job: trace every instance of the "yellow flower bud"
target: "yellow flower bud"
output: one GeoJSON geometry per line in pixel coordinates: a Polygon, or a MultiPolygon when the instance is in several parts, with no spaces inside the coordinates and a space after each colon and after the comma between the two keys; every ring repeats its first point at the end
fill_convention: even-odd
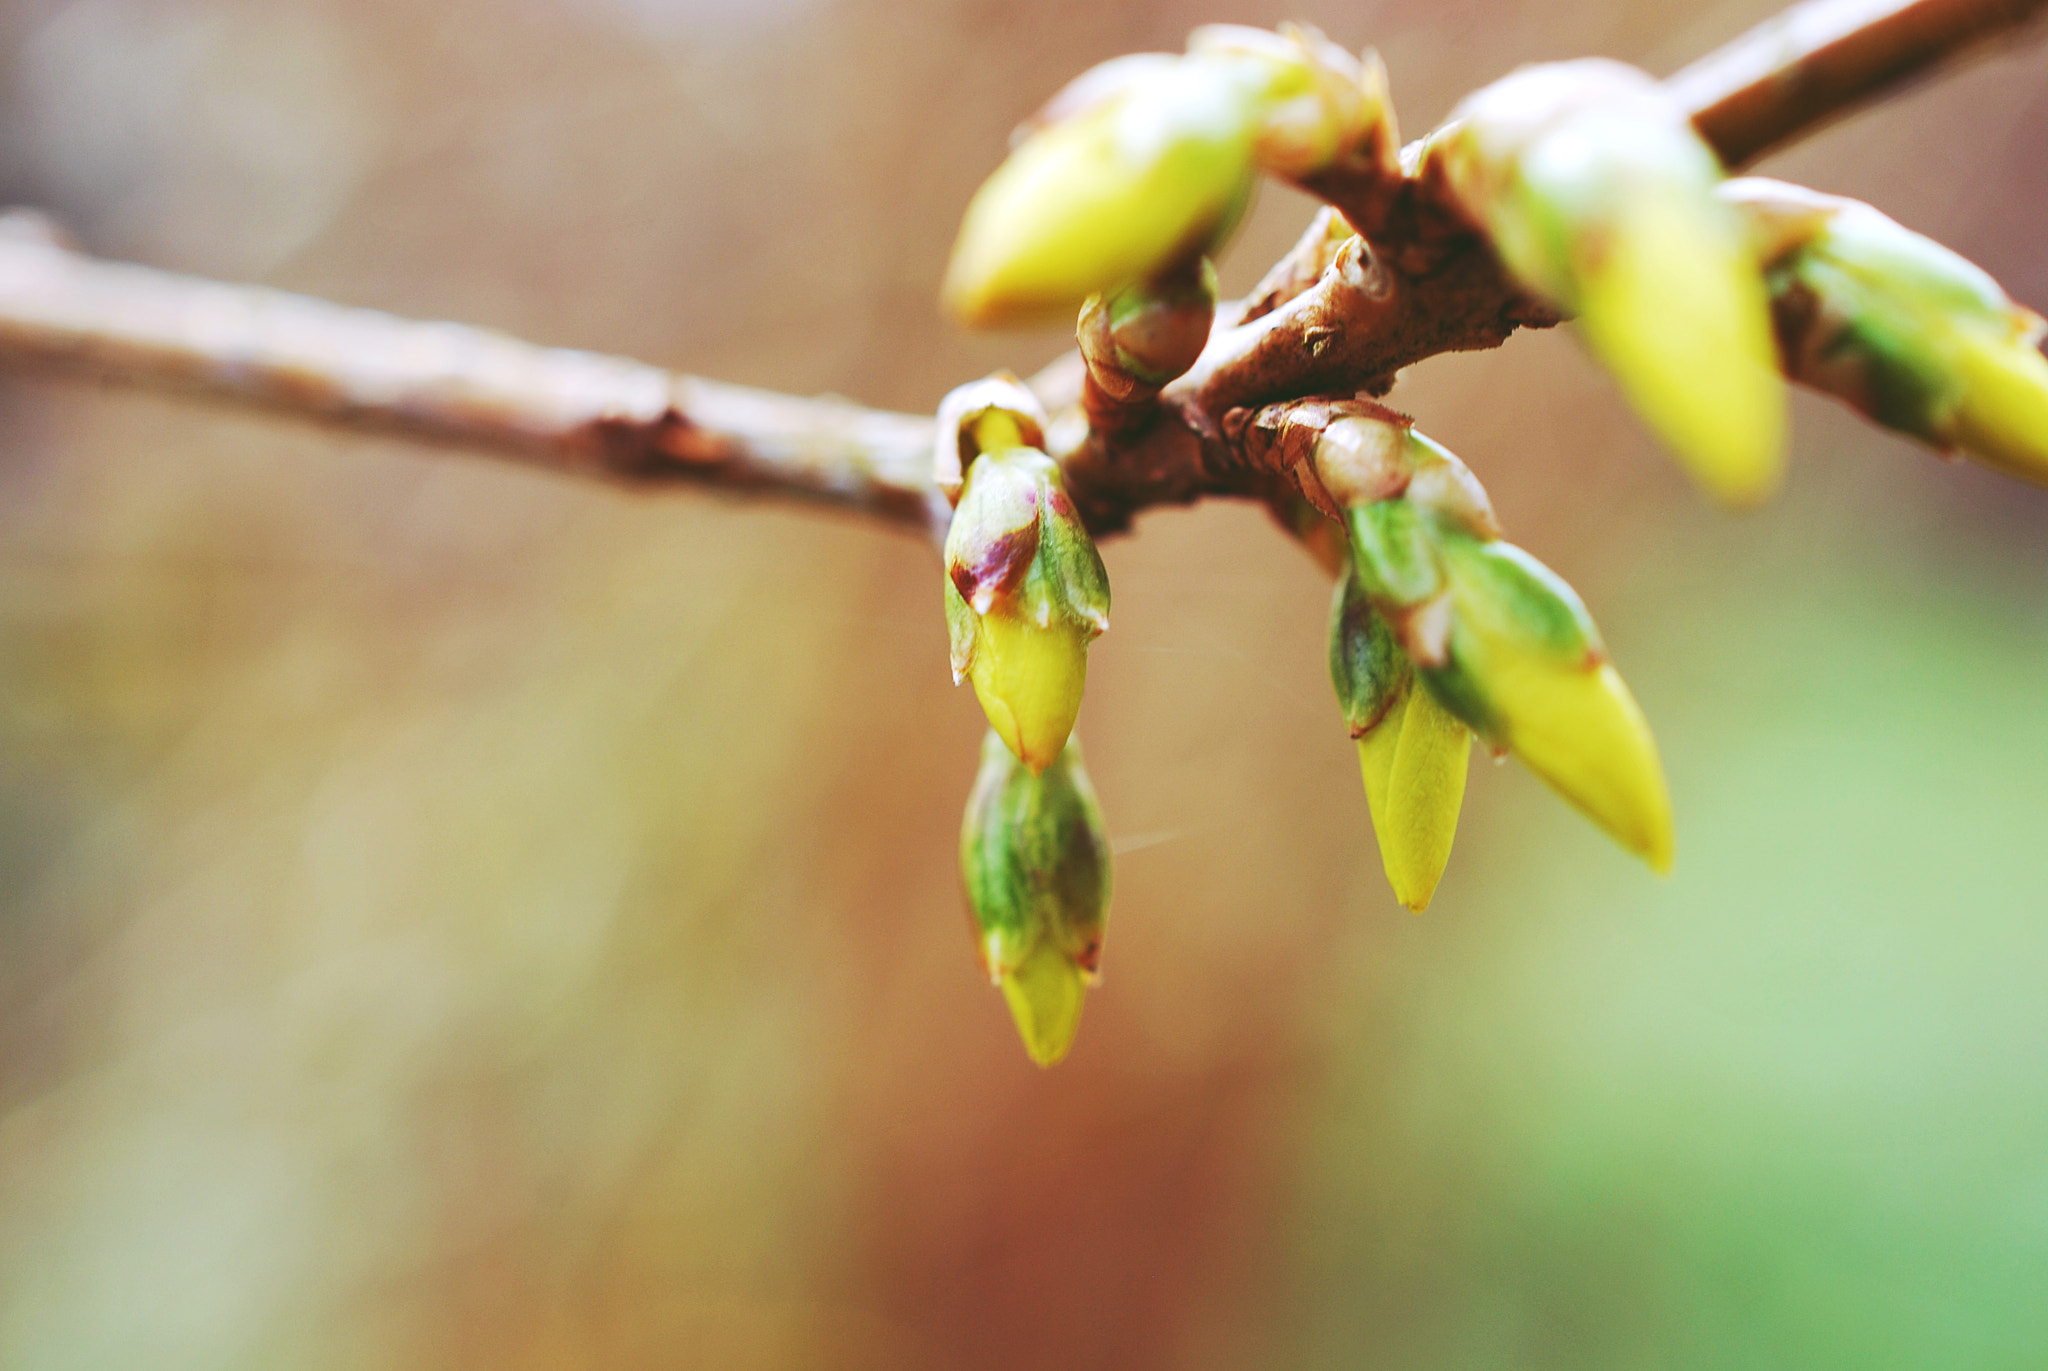
{"type": "Polygon", "coordinates": [[[1063,751],[1077,718],[1086,680],[1087,644],[1093,632],[1062,617],[1042,626],[1020,618],[992,615],[984,617],[968,674],[989,723],[1013,754],[1034,772],[1042,772],[1063,751]]]}
{"type": "Polygon", "coordinates": [[[1369,808],[1385,871],[1399,902],[1417,913],[1427,908],[1449,860],[1465,788],[1472,733],[1425,689],[1415,687],[1412,677],[1383,719],[1356,740],[1369,808]]]}
{"type": "Polygon", "coordinates": [[[1062,1059],[1073,1041],[1086,988],[1096,980],[1112,883],[1109,844],[1098,804],[1075,742],[1041,776],[1025,770],[1002,741],[992,736],[984,742],[980,770],[963,818],[960,855],[972,926],[983,967],[1002,990],[1031,1059],[1046,1067],[1062,1059]]]}
{"type": "Polygon", "coordinates": [[[973,328],[1039,322],[1074,312],[1088,296],[1151,277],[1205,252],[1231,229],[1249,198],[1255,171],[1253,157],[1262,92],[1272,79],[1261,64],[1241,58],[1163,59],[1132,68],[1104,97],[1031,132],[973,197],[962,224],[944,285],[944,303],[954,316],[973,328]]]}
{"type": "Polygon", "coordinates": [[[1050,941],[1040,941],[1016,969],[1001,975],[1000,986],[1030,1060],[1042,1067],[1054,1066],[1066,1056],[1076,1036],[1087,985],[1083,972],[1050,941]]]}
{"type": "Polygon", "coordinates": [[[1785,442],[1785,408],[1765,294],[1756,264],[1721,215],[1690,196],[1680,200],[1653,199],[1615,217],[1605,252],[1582,271],[1578,291],[1579,329],[1641,415],[1711,494],[1731,506],[1755,505],[1774,494],[1782,479],[1785,442]]]}
{"type": "Polygon", "coordinates": [[[1427,152],[1471,217],[1484,227],[1503,263],[1523,286],[1579,318],[1581,333],[1647,422],[1713,494],[1732,504],[1754,503],[1774,491],[1782,475],[1785,419],[1767,302],[1754,253],[1739,223],[1713,195],[1720,168],[1675,101],[1644,73],[1612,62],[1586,61],[1524,69],[1467,99],[1427,152]]]}
{"type": "Polygon", "coordinates": [[[2048,322],[2013,301],[1989,275],[1951,250],[1900,225],[1866,204],[1763,178],[1743,178],[1723,184],[1720,195],[1747,218],[1767,261],[1786,373],[1803,383],[1836,396],[1874,420],[1945,450],[1958,448],[2009,474],[2048,484],[2048,362],[2038,347],[2048,322]]]}
{"type": "Polygon", "coordinates": [[[1953,360],[1962,395],[1952,420],[1955,444],[1997,468],[2037,484],[2048,484],[2048,359],[2035,347],[2023,341],[1971,334],[1958,340],[1953,360]]]}
{"type": "Polygon", "coordinates": [[[1584,608],[1570,588],[1526,553],[1507,544],[1450,537],[1444,543],[1454,608],[1449,665],[1423,673],[1432,690],[1493,743],[1512,752],[1547,784],[1661,873],[1670,869],[1674,845],[1668,788],[1648,723],[1619,674],[1609,665],[1584,608]]]}

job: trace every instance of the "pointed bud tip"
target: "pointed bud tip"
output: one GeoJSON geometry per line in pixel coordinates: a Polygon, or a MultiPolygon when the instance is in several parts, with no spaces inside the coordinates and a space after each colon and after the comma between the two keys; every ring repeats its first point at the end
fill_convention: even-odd
{"type": "Polygon", "coordinates": [[[1383,721],[1357,741],[1359,760],[1383,867],[1399,903],[1418,914],[1427,908],[1449,862],[1465,788],[1472,733],[1427,691],[1411,684],[1383,721]]]}
{"type": "Polygon", "coordinates": [[[1065,1058],[1074,1042],[1086,992],[1086,977],[1080,969],[1048,941],[1041,942],[1016,970],[1001,977],[1000,986],[1028,1056],[1038,1067],[1049,1068],[1065,1058]]]}

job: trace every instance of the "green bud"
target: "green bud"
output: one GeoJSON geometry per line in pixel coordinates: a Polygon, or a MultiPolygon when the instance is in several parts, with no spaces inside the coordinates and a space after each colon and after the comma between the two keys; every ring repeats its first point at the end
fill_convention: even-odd
{"type": "Polygon", "coordinates": [[[1769,261],[1766,280],[1772,294],[1785,369],[1793,379],[1840,398],[1878,423],[1912,435],[1943,451],[1961,449],[1995,467],[2036,482],[2048,482],[2048,362],[2038,346],[2048,323],[2011,300],[1991,276],[1939,243],[1912,232],[1866,204],[1758,177],[1726,182],[1721,194],[1749,219],[1769,261]]]}
{"type": "Polygon", "coordinates": [[[954,682],[970,678],[991,726],[1027,768],[1041,772],[1062,753],[1076,719],[1085,682],[1087,644],[1108,627],[1109,586],[1101,558],[1066,493],[1057,464],[1036,449],[1014,448],[981,454],[971,465],[947,535],[945,597],[954,682]]]}
{"type": "Polygon", "coordinates": [[[1784,407],[1762,282],[1741,226],[1713,194],[1720,167],[1678,103],[1648,75],[1616,63],[1594,60],[1525,68],[1467,98],[1424,153],[1521,285],[1579,320],[1582,334],[1650,425],[1714,494],[1733,503],[1753,503],[1775,489],[1783,465],[1784,407]]]}
{"type": "Polygon", "coordinates": [[[1329,666],[1332,683],[1352,738],[1358,738],[1382,720],[1406,686],[1411,673],[1409,662],[1353,569],[1346,566],[1333,593],[1328,632],[1329,666]]]}
{"type": "Polygon", "coordinates": [[[1111,890],[1110,848],[1098,803],[1081,761],[1078,744],[1071,742],[1041,775],[1019,764],[1004,741],[992,732],[984,742],[980,770],[966,809],[961,836],[961,861],[979,957],[991,980],[1002,988],[1030,1057],[1044,1067],[1064,1057],[1074,1037],[1086,986],[1097,980],[1104,926],[1111,890]]]}

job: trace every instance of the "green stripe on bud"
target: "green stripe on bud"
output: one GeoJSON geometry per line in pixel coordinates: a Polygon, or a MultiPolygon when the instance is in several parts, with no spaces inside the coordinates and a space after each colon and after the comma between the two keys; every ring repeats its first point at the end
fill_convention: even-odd
{"type": "Polygon", "coordinates": [[[1425,154],[1522,286],[1578,317],[1582,334],[1648,423],[1714,495],[1731,503],[1752,503],[1772,494],[1782,476],[1785,418],[1765,294],[1753,252],[1739,222],[1713,194],[1720,168],[1678,104],[1647,74],[1616,63],[1594,60],[1526,68],[1467,98],[1425,154]]]}
{"type": "Polygon", "coordinates": [[[992,733],[984,742],[979,772],[963,818],[961,864],[978,951],[985,971],[1002,990],[1030,1058],[1043,1067],[1065,1057],[1075,1035],[1086,987],[1096,981],[1111,886],[1110,849],[1098,802],[1081,761],[1078,743],[1070,743],[1040,775],[1019,764],[1001,738],[992,733]]]}
{"type": "Polygon", "coordinates": [[[990,724],[1014,754],[1032,771],[1043,771],[1062,753],[1077,717],[1086,678],[1087,644],[1108,627],[1109,585],[1100,556],[1065,491],[1056,463],[1034,448],[1014,448],[980,454],[969,468],[945,544],[945,603],[954,680],[970,679],[990,724]]]}
{"type": "Polygon", "coordinates": [[[1959,449],[2007,473],[2048,484],[2048,361],[2038,347],[2048,323],[2011,300],[1993,278],[1965,258],[1861,203],[1762,178],[1742,178],[1723,185],[1722,196],[1749,219],[1768,256],[1768,275],[1786,370],[1792,378],[1843,400],[1875,421],[1945,450],[1959,449]]]}
{"type": "Polygon", "coordinates": [[[1356,576],[1347,570],[1333,596],[1330,632],[1331,679],[1357,747],[1362,776],[1384,869],[1399,902],[1412,910],[1425,910],[1448,862],[1464,791],[1472,733],[1427,691],[1414,689],[1414,672],[1356,576]]]}

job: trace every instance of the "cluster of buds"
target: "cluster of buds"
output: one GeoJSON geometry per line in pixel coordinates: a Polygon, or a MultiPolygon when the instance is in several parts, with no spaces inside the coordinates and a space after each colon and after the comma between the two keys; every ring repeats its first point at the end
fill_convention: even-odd
{"type": "Polygon", "coordinates": [[[1614,62],[1587,60],[1525,68],[1469,97],[1429,141],[1422,157],[1423,174],[1439,176],[1467,215],[1484,229],[1502,263],[1525,290],[1578,319],[1582,335],[1650,425],[1712,493],[1731,503],[1753,503],[1773,493],[1782,475],[1785,419],[1766,298],[1754,254],[1737,216],[1715,194],[1720,166],[1675,100],[1646,73],[1614,62]]]}
{"type": "Polygon", "coordinates": [[[1074,80],[1018,131],[1010,157],[977,193],[967,210],[945,281],[945,301],[957,318],[979,327],[1070,315],[1089,297],[1181,271],[1225,240],[1247,204],[1259,171],[1299,181],[1366,157],[1391,165],[1396,143],[1382,69],[1376,59],[1359,60],[1306,27],[1274,32],[1231,26],[1197,29],[1185,55],[1139,54],[1106,62],[1074,80]]]}
{"type": "Polygon", "coordinates": [[[1751,223],[1765,268],[1786,372],[1795,380],[1840,398],[1876,422],[1916,437],[1943,451],[1961,450],[2013,475],[2048,482],[2048,360],[2039,349],[2048,321],[2013,302],[1988,274],[1949,249],[1896,223],[1869,205],[1762,178],[1743,178],[1723,183],[1721,195],[1751,223]]]}
{"type": "MultiPolygon", "coordinates": [[[[949,309],[971,326],[1027,323],[1076,308],[1089,449],[1113,463],[1160,412],[1162,389],[1200,364],[1217,312],[1211,254],[1234,227],[1261,172],[1291,181],[1332,204],[1238,313],[1237,339],[1353,258],[1383,259],[1417,282],[1448,261],[1478,262],[1488,291],[1500,292],[1482,256],[1400,249],[1484,240],[1512,288],[1503,318],[1524,318],[1530,300],[1569,317],[1649,425],[1712,493],[1734,504],[1761,500],[1783,479],[1787,378],[1838,396],[1881,424],[2048,483],[2048,325],[1970,263],[1860,204],[1765,180],[1730,180],[1671,93],[1641,71],[1604,60],[1526,67],[1465,100],[1442,129],[1402,155],[1378,58],[1353,58],[1310,30],[1198,29],[1184,55],[1145,54],[1105,63],[1073,82],[1027,124],[967,210],[944,286],[949,309]],[[1413,242],[1364,243],[1393,229],[1414,229],[1413,242]]],[[[1575,591],[1502,535],[1484,491],[1459,459],[1362,394],[1382,392],[1388,373],[1315,377],[1345,394],[1283,398],[1292,357],[1246,347],[1281,374],[1231,392],[1279,402],[1185,416],[1207,455],[1219,443],[1255,472],[1292,478],[1260,494],[1338,580],[1328,631],[1331,678],[1356,749],[1384,869],[1401,904],[1425,909],[1447,869],[1475,739],[1527,768],[1656,870],[1669,870],[1674,848],[1668,788],[1649,727],[1575,591]]],[[[1072,741],[1091,640],[1107,627],[1108,579],[1046,447],[1047,418],[1029,389],[1003,376],[956,390],[939,410],[935,480],[956,507],[946,541],[946,610],[955,679],[971,679],[992,729],[962,835],[962,859],[983,966],[1003,989],[1032,1059],[1048,1065],[1066,1053],[1098,961],[1110,872],[1100,816],[1072,741]]],[[[1381,292],[1379,322],[1400,318],[1381,292]]]]}
{"type": "Polygon", "coordinates": [[[1100,556],[1064,489],[1059,468],[1043,450],[1045,418],[1033,394],[1012,377],[999,376],[956,389],[941,405],[934,458],[936,483],[956,503],[945,544],[944,600],[954,681],[970,680],[991,727],[963,826],[961,861],[983,966],[1006,997],[1030,1058],[1048,1066],[1064,1057],[1076,1031],[1084,990],[1096,977],[1109,890],[1109,850],[1098,807],[1071,736],[1085,686],[1088,643],[1108,627],[1109,587],[1100,556]]]}
{"type": "Polygon", "coordinates": [[[1064,1058],[1075,1037],[1086,989],[1096,982],[1111,884],[1110,850],[1098,803],[1081,761],[1078,741],[1070,741],[1049,767],[1036,772],[1020,763],[1002,739],[992,732],[984,741],[979,772],[966,809],[961,838],[961,863],[977,947],[985,971],[1004,994],[1030,1059],[1045,1067],[1064,1058]]]}
{"type": "Polygon", "coordinates": [[[1512,753],[1550,786],[1657,870],[1669,869],[1673,844],[1668,791],[1650,731],[1577,594],[1529,554],[1503,540],[1483,490],[1458,458],[1416,431],[1406,418],[1368,401],[1276,406],[1255,422],[1248,436],[1269,460],[1291,469],[1307,500],[1344,521],[1351,556],[1332,609],[1330,654],[1333,683],[1355,740],[1386,872],[1398,898],[1412,909],[1425,908],[1447,863],[1462,798],[1470,731],[1498,752],[1512,753]]]}

